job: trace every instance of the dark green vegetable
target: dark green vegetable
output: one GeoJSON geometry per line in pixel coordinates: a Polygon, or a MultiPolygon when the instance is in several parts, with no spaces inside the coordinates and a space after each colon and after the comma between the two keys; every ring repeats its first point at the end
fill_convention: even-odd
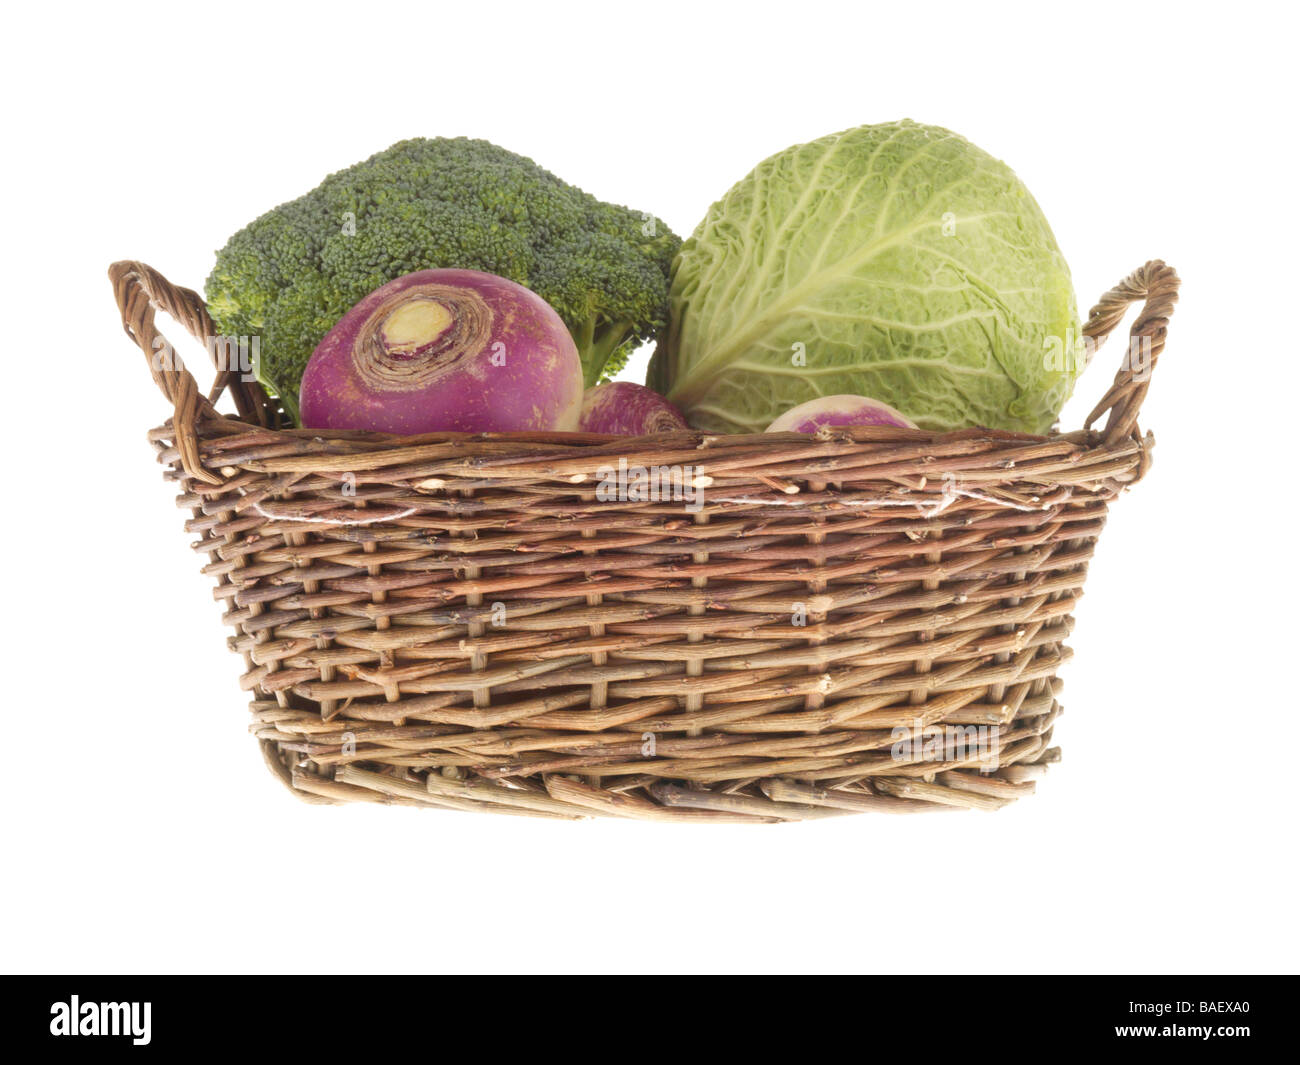
{"type": "Polygon", "coordinates": [[[559,313],[577,343],[587,387],[614,375],[637,344],[655,337],[666,323],[669,268],[681,241],[663,222],[645,213],[601,202],[521,157],[480,139],[409,139],[326,179],[316,190],[270,211],[234,235],[220,252],[206,287],[209,310],[221,335],[260,335],[259,379],[281,400],[296,422],[299,384],[311,351],[354,304],[379,286],[411,272],[435,268],[475,269],[509,278],[535,291],[559,313]]]}

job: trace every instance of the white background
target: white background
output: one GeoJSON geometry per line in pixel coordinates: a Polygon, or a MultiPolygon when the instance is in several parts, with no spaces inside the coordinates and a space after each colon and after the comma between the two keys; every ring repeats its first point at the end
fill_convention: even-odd
{"type": "MultiPolygon", "coordinates": [[[[13,5],[6,17],[3,286],[10,332],[4,412],[4,747],[0,966],[19,971],[1112,971],[1296,970],[1296,341],[1295,31],[1280,5],[760,5],[383,4],[353,5],[13,5]],[[376,807],[309,807],[293,800],[262,766],[212,592],[143,435],[168,414],[138,351],[121,332],[104,269],[115,258],[142,258],[180,284],[201,288],[216,248],[253,217],[399,138],[474,134],[524,154],[598,196],[654,211],[685,235],[717,197],[767,154],[841,128],[902,117],[949,126],[1011,164],[1035,193],[1071,263],[1081,308],[1147,258],[1165,257],[1186,283],[1141,422],[1159,440],[1152,475],[1114,507],[1081,604],[1056,739],[1066,753],[1032,797],[994,815],[850,818],[765,828],[559,823],[376,807]]],[[[1062,418],[1073,429],[1108,385],[1120,345],[1105,348],[1062,418]]]]}

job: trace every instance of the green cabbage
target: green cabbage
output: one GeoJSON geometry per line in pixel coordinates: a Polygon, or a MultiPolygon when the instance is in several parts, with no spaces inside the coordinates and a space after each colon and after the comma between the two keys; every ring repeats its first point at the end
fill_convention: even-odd
{"type": "Polygon", "coordinates": [[[866,395],[896,407],[923,428],[943,431],[978,425],[1036,433],[1049,431],[1080,372],[1078,314],[1067,265],[1040,208],[1009,167],[948,130],[905,121],[854,129],[796,146],[765,160],[714,205],[675,259],[670,292],[671,323],[652,360],[649,384],[682,409],[692,426],[711,432],[759,432],[785,410],[823,395],[866,395]]]}

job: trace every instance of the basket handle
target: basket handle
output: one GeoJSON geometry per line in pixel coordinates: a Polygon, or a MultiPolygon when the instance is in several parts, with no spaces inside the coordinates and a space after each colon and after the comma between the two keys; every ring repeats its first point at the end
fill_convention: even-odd
{"type": "MultiPolygon", "coordinates": [[[[273,405],[260,385],[220,365],[210,393],[202,396],[191,373],[175,357],[172,348],[155,325],[156,310],[162,310],[178,320],[195,339],[205,344],[215,331],[203,299],[191,289],[175,286],[146,263],[128,260],[112,263],[109,273],[125,331],[144,353],[156,385],[174,407],[173,420],[181,462],[187,474],[212,485],[222,482],[200,463],[195,425],[200,417],[216,414],[214,405],[224,391],[232,392],[241,419],[271,429],[277,424],[273,405]]],[[[1137,417],[1149,386],[1150,374],[1165,345],[1168,325],[1181,283],[1176,271],[1160,260],[1151,260],[1104,294],[1090,312],[1082,334],[1094,342],[1094,354],[1121,320],[1130,302],[1146,301],[1130,332],[1130,353],[1135,341],[1149,343],[1148,357],[1136,369],[1127,351],[1113,384],[1084,422],[1087,431],[1103,413],[1110,412],[1102,437],[1109,446],[1137,433],[1137,417]]]]}
{"type": "Polygon", "coordinates": [[[154,381],[173,406],[173,423],[181,464],[189,476],[210,484],[221,484],[221,479],[204,468],[200,461],[196,428],[199,418],[216,415],[214,404],[227,389],[231,392],[241,419],[266,428],[274,424],[273,413],[265,393],[256,382],[246,380],[232,368],[219,366],[211,391],[204,397],[194,378],[154,323],[158,309],[176,318],[197,341],[206,344],[215,357],[216,348],[207,342],[216,333],[203,299],[191,289],[175,286],[150,266],[136,261],[113,262],[108,271],[125,331],[145,354],[154,381]]]}
{"type": "Polygon", "coordinates": [[[1151,260],[1103,295],[1090,312],[1082,334],[1094,342],[1094,353],[1121,320],[1129,304],[1141,300],[1146,301],[1131,329],[1129,348],[1111,387],[1087,418],[1083,429],[1088,430],[1102,414],[1109,412],[1103,435],[1104,444],[1113,447],[1129,436],[1138,436],[1137,418],[1149,386],[1151,373],[1166,341],[1168,323],[1176,303],[1180,280],[1176,272],[1161,260],[1151,260]],[[1142,350],[1143,356],[1139,361],[1131,357],[1134,350],[1142,350]]]}

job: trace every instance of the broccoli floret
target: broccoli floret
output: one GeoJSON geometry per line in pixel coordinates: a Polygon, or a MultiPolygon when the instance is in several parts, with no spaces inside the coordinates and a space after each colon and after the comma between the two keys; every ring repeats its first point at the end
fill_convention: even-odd
{"type": "Polygon", "coordinates": [[[259,378],[297,421],[297,393],[308,358],[327,331],[360,299],[389,280],[417,270],[445,267],[475,269],[503,276],[529,287],[554,307],[575,337],[588,387],[615,374],[638,344],[656,337],[667,321],[668,273],[680,240],[659,218],[599,201],[520,156],[478,139],[409,139],[329,177],[315,190],[267,213],[234,235],[220,252],[206,287],[209,310],[221,335],[260,335],[259,378]]]}

